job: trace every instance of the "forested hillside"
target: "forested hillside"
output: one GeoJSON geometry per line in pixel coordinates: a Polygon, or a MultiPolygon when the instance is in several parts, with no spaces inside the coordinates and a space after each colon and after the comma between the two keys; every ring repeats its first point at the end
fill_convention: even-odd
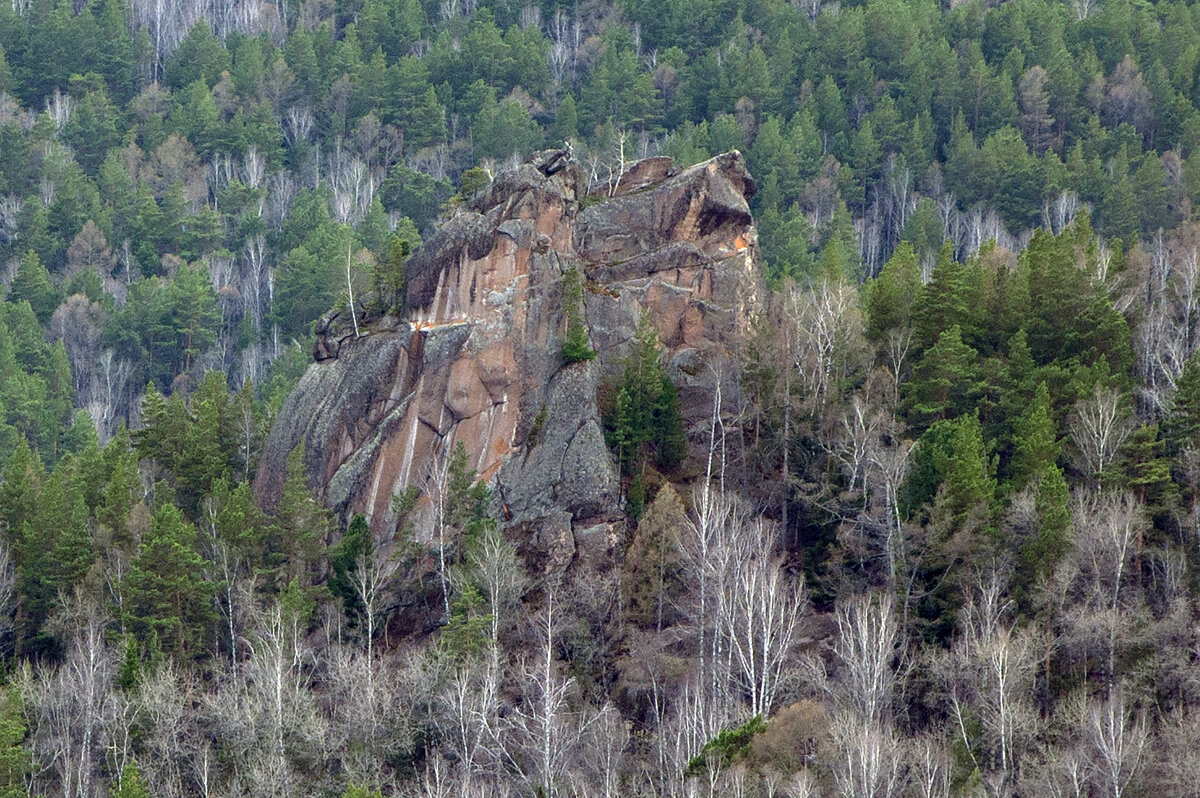
{"type": "MultiPolygon", "coordinates": [[[[13,0],[0,6],[0,667],[0,796],[749,796],[1170,796],[1194,794],[1200,760],[1200,219],[1200,5],[1102,0],[981,2],[718,0],[531,2],[472,0],[13,0]],[[363,517],[338,518],[317,500],[300,446],[290,454],[278,504],[265,510],[251,488],[268,430],[313,353],[315,322],[332,308],[398,323],[408,255],[533,151],[567,145],[594,190],[578,206],[606,202],[636,159],[668,154],[682,167],[737,148],[758,185],[751,201],[769,298],[739,344],[740,370],[723,382],[709,433],[683,442],[675,389],[648,323],[600,400],[628,518],[609,562],[551,569],[503,529],[507,507],[455,451],[430,487],[393,496],[394,529],[374,537],[363,517]],[[435,530],[417,508],[437,506],[435,530]]],[[[593,283],[574,273],[563,368],[584,368],[596,356],[580,306],[593,283]]]]}

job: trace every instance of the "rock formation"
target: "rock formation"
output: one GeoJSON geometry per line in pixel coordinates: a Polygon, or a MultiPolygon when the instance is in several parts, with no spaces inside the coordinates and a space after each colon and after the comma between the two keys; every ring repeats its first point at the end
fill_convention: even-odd
{"type": "Polygon", "coordinates": [[[314,362],[285,403],[265,447],[256,487],[268,507],[279,497],[288,453],[303,441],[309,477],[328,505],[343,513],[363,512],[377,535],[387,537],[393,529],[392,496],[411,484],[421,487],[457,440],[464,443],[472,465],[490,484],[502,524],[521,527],[554,564],[566,565],[578,546],[610,546],[621,512],[618,469],[604,441],[597,401],[598,386],[615,378],[642,313],[648,312],[658,328],[694,447],[706,446],[715,385],[761,297],[756,236],[746,199],[756,190],[739,153],[731,152],[678,172],[663,157],[637,163],[618,183],[585,197],[587,181],[581,167],[563,152],[549,151],[504,174],[409,257],[403,318],[386,317],[366,323],[361,337],[334,315],[322,319],[314,362]],[[560,352],[567,322],[562,301],[564,274],[574,267],[583,278],[584,312],[596,360],[564,365],[560,352]]]}

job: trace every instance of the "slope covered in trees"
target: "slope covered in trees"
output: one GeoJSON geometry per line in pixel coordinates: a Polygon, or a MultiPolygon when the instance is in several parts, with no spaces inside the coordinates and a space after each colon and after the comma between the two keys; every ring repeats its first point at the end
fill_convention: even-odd
{"type": "MultiPolygon", "coordinates": [[[[729,795],[1188,795],[1200,770],[1196,658],[1200,429],[1200,7],[1182,2],[1003,2],[676,0],[661,3],[362,0],[228,3],[18,0],[0,5],[0,652],[8,684],[0,700],[0,794],[125,795],[729,795]],[[761,187],[753,201],[771,303],[744,340],[703,458],[683,454],[670,379],[648,328],[612,391],[609,437],[633,515],[612,560],[593,570],[550,573],[497,528],[503,512],[459,455],[446,457],[436,492],[395,496],[395,539],[375,540],[360,519],[336,519],[315,499],[293,450],[277,508],[264,512],[250,492],[265,432],[308,358],[313,324],[325,310],[370,298],[374,314],[395,310],[408,252],[515,160],[566,139],[595,185],[610,184],[638,157],[665,153],[684,166],[738,147],[761,187]],[[436,529],[419,526],[418,503],[440,507],[436,529]]],[[[565,368],[591,361],[585,318],[572,314],[565,368]]]]}

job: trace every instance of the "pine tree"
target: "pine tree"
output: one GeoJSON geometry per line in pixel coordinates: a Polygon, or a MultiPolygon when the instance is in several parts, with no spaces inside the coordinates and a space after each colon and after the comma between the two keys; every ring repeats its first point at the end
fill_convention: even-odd
{"type": "Polygon", "coordinates": [[[878,276],[867,284],[865,302],[868,322],[866,334],[870,340],[880,341],[885,339],[889,331],[905,329],[911,325],[914,302],[921,289],[920,266],[912,246],[907,242],[902,242],[884,266],[878,276]]]}
{"type": "Polygon", "coordinates": [[[144,534],[137,557],[132,562],[128,578],[128,621],[146,640],[155,632],[165,649],[179,653],[202,650],[205,627],[211,616],[210,598],[213,586],[204,580],[203,560],[198,552],[196,530],[173,504],[162,504],[155,513],[150,529],[144,534]]]}
{"type": "Polygon", "coordinates": [[[54,286],[49,273],[34,250],[30,250],[22,258],[8,295],[8,301],[13,302],[28,301],[40,323],[46,324],[59,304],[60,296],[54,286]]]}
{"type": "Polygon", "coordinates": [[[329,513],[310,491],[305,466],[305,447],[302,443],[292,451],[287,460],[285,481],[280,501],[273,521],[272,550],[275,556],[274,564],[278,569],[276,583],[279,588],[297,579],[305,579],[312,566],[319,561],[324,542],[332,526],[329,513]]]}
{"type": "Polygon", "coordinates": [[[952,418],[966,411],[972,406],[980,387],[978,357],[975,350],[963,343],[960,327],[956,324],[943,333],[915,366],[911,380],[903,386],[903,406],[910,423],[917,427],[925,427],[934,420],[952,418]]]}
{"type": "Polygon", "coordinates": [[[27,727],[24,718],[24,703],[19,685],[14,682],[5,687],[0,700],[0,798],[28,798],[28,793],[26,789],[27,777],[34,769],[29,753],[23,744],[27,733],[27,727]]]}
{"type": "Polygon", "coordinates": [[[583,311],[583,290],[578,269],[570,268],[563,276],[562,303],[566,326],[566,331],[562,347],[562,355],[565,365],[595,359],[597,352],[591,348],[588,340],[587,327],[583,311]]]}
{"type": "Polygon", "coordinates": [[[1010,468],[1011,478],[1011,489],[1015,492],[1030,484],[1049,471],[1056,463],[1060,448],[1060,442],[1055,435],[1055,424],[1051,414],[1049,394],[1045,383],[1040,383],[1032,402],[1016,423],[1013,438],[1014,452],[1010,468]]]}

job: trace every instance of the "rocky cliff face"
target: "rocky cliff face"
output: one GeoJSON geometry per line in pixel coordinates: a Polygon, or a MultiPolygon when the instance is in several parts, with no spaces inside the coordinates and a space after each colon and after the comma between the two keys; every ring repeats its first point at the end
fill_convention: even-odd
{"type": "Polygon", "coordinates": [[[648,311],[658,328],[694,444],[706,438],[714,381],[761,298],[756,235],[747,203],[755,188],[739,153],[729,153],[676,173],[666,158],[642,161],[624,176],[616,191],[586,198],[583,170],[562,152],[546,152],[515,171],[500,175],[483,195],[447,223],[409,259],[403,317],[373,321],[359,339],[335,318],[323,320],[313,364],[286,402],[265,447],[256,488],[268,506],[278,499],[288,452],[304,441],[308,474],[328,505],[344,513],[364,512],[376,534],[386,537],[393,528],[391,497],[411,484],[420,487],[457,441],[464,442],[472,466],[491,483],[502,523],[521,527],[554,564],[565,565],[579,546],[610,546],[621,513],[617,467],[604,442],[597,404],[598,386],[615,377],[642,313],[648,311]],[[566,325],[562,299],[565,273],[574,267],[584,279],[584,312],[597,360],[564,366],[560,352],[566,325]]]}

